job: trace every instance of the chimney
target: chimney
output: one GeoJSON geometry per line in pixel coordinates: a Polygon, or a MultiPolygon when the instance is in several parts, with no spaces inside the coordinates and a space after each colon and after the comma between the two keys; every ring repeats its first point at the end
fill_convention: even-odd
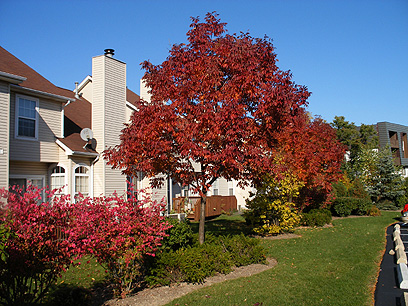
{"type": "Polygon", "coordinates": [[[113,49],[106,49],[104,50],[105,54],[104,55],[109,57],[113,57],[114,53],[115,50],[113,49]]]}
{"type": "MultiPolygon", "coordinates": [[[[108,48],[103,55],[92,57],[92,128],[97,144],[96,151],[101,152],[110,147],[120,144],[120,135],[126,121],[126,64],[118,59],[112,57],[114,50],[108,48]]],[[[126,189],[126,176],[121,175],[121,170],[113,169],[102,160],[94,164],[94,187],[93,192],[95,196],[102,194],[107,195],[112,194],[116,191],[121,192],[126,189]]]]}

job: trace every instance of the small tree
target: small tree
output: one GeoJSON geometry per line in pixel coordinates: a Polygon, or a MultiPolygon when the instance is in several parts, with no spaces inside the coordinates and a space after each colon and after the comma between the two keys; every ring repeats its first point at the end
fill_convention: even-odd
{"type": "Polygon", "coordinates": [[[218,178],[235,179],[244,184],[252,179],[262,168],[269,171],[277,171],[272,167],[274,146],[281,131],[288,127],[297,115],[309,96],[307,89],[294,83],[290,72],[280,70],[276,64],[276,55],[272,44],[269,39],[254,38],[245,33],[232,35],[226,34],[225,23],[221,23],[216,14],[208,13],[204,23],[193,17],[187,36],[188,43],[173,46],[167,59],[160,65],[156,66],[147,61],[142,65],[146,72],[143,78],[151,93],[151,103],[141,102],[123,131],[121,137],[121,144],[105,152],[105,156],[113,167],[123,168],[125,173],[136,176],[136,171],[142,171],[151,178],[153,187],[161,184],[163,177],[171,177],[174,182],[190,186],[201,196],[201,212],[199,228],[199,242],[204,243],[204,231],[206,196],[211,184],[218,178]]]}
{"type": "Polygon", "coordinates": [[[246,204],[248,209],[244,214],[246,220],[252,227],[254,232],[263,235],[273,235],[289,231],[299,224],[300,219],[294,200],[299,194],[299,190],[304,184],[298,180],[295,176],[287,172],[279,180],[267,175],[263,178],[261,186],[259,185],[253,199],[247,200],[246,204]]]}
{"type": "Polygon", "coordinates": [[[94,256],[97,260],[108,272],[108,276],[113,285],[116,296],[124,298],[129,293],[139,284],[143,277],[143,263],[146,256],[153,256],[165,234],[166,230],[170,227],[161,215],[164,209],[164,203],[157,203],[151,200],[151,196],[139,190],[139,201],[134,196],[126,200],[115,194],[109,197],[89,198],[80,197],[75,206],[75,215],[73,223],[75,230],[71,236],[71,240],[80,246],[82,253],[94,256]]]}

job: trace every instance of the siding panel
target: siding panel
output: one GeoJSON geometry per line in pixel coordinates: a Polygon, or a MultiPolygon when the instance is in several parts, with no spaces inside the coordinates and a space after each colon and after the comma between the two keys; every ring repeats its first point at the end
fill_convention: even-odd
{"type": "Polygon", "coordinates": [[[9,102],[10,97],[9,92],[9,87],[8,83],[2,82],[0,81],[0,135],[0,188],[6,187],[8,186],[9,166],[9,125],[10,127],[9,118],[9,111],[10,107],[9,102]]]}

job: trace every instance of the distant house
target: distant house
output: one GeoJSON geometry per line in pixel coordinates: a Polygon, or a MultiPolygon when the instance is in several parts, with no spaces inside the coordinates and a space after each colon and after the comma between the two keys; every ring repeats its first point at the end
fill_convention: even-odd
{"type": "MultiPolygon", "coordinates": [[[[15,185],[25,186],[31,184],[41,187],[59,188],[63,186],[63,194],[69,194],[73,199],[79,193],[91,196],[109,195],[116,191],[121,195],[127,188],[127,178],[118,170],[113,170],[101,156],[102,151],[119,143],[119,136],[124,125],[129,119],[140,97],[126,87],[126,64],[115,58],[113,49],[106,49],[104,54],[92,58],[92,75],[86,77],[72,90],[57,87],[30,67],[4,49],[0,47],[0,188],[15,185]]],[[[238,207],[244,207],[248,191],[238,188],[235,181],[228,182],[224,179],[218,179],[211,188],[209,195],[237,195],[238,207]]],[[[166,198],[171,210],[171,199],[177,196],[189,195],[188,187],[183,188],[168,179],[162,188],[152,190],[155,199],[166,198]]],[[[141,174],[133,182],[137,189],[150,188],[149,180],[141,174]]],[[[149,100],[146,88],[141,85],[141,95],[145,100],[149,100]]]]}
{"type": "Polygon", "coordinates": [[[408,131],[408,126],[401,125],[387,122],[378,122],[377,125],[377,130],[379,138],[379,143],[380,147],[384,147],[389,146],[394,160],[394,164],[398,165],[403,167],[403,175],[407,177],[408,175],[408,143],[407,139],[408,131]]]}

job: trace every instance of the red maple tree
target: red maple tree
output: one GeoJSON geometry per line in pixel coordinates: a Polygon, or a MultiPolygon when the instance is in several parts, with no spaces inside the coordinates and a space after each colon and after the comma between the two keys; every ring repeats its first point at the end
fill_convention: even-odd
{"type": "Polygon", "coordinates": [[[183,185],[190,185],[201,197],[201,213],[199,229],[199,242],[204,243],[204,230],[206,195],[211,184],[218,178],[234,179],[244,184],[250,180],[263,169],[270,171],[273,166],[271,156],[281,131],[287,127],[299,113],[303,113],[302,107],[307,105],[306,101],[310,94],[305,87],[294,84],[290,71],[283,71],[278,68],[273,45],[268,38],[253,38],[247,33],[229,35],[215,13],[207,13],[204,23],[193,17],[187,36],[188,43],[173,46],[167,59],[161,65],[154,65],[148,61],[143,62],[142,66],[146,71],[143,79],[151,93],[151,103],[142,101],[123,130],[120,144],[106,151],[105,156],[113,167],[122,169],[127,174],[136,175],[137,171],[142,171],[151,178],[153,186],[160,185],[164,175],[183,185]]]}
{"type": "Polygon", "coordinates": [[[302,210],[307,206],[314,205],[323,205],[327,201],[332,190],[332,183],[337,181],[341,177],[341,172],[340,168],[344,158],[346,147],[338,141],[335,130],[320,117],[310,118],[309,114],[306,113],[302,116],[300,115],[293,119],[293,123],[281,132],[276,148],[279,148],[279,156],[281,156],[285,167],[301,181],[304,185],[297,200],[297,207],[302,210]]]}

